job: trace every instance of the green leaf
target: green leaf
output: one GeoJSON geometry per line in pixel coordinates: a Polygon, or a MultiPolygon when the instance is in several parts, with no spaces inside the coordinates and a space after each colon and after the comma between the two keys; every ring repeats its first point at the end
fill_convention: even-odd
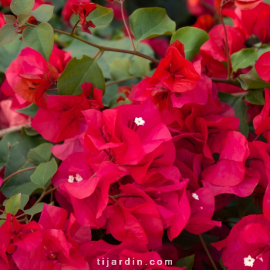
{"type": "Polygon", "coordinates": [[[92,82],[95,87],[104,91],[105,89],[105,81],[102,72],[95,59],[89,57],[84,55],[81,59],[73,58],[68,64],[65,70],[61,75],[58,81],[58,91],[60,95],[77,95],[82,93],[81,85],[86,82],[92,82]]]}
{"type": "Polygon", "coordinates": [[[245,97],[245,99],[249,102],[253,104],[260,105],[264,105],[265,103],[265,101],[263,95],[263,91],[261,90],[252,90],[254,91],[249,91],[249,92],[245,97]]]}
{"type": "Polygon", "coordinates": [[[186,267],[185,270],[192,270],[194,262],[195,256],[196,255],[193,255],[186,257],[179,260],[177,262],[175,265],[177,267],[186,267]]]}
{"type": "Polygon", "coordinates": [[[247,197],[242,198],[238,198],[238,210],[240,218],[242,218],[245,216],[247,216],[253,214],[258,214],[262,213],[262,209],[259,207],[259,203],[257,201],[257,207],[256,207],[254,199],[252,195],[247,197]]]}
{"type": "Polygon", "coordinates": [[[39,22],[47,22],[52,18],[53,14],[54,6],[51,5],[43,4],[36,9],[30,12],[39,22]]]}
{"type": "Polygon", "coordinates": [[[114,14],[113,9],[111,8],[106,8],[102,6],[98,5],[97,4],[97,8],[92,12],[91,12],[87,18],[87,21],[91,20],[95,25],[103,25],[108,24],[113,20],[114,14]]]}
{"type": "Polygon", "coordinates": [[[24,209],[29,200],[29,196],[24,194],[22,194],[21,197],[21,201],[19,209],[22,210],[24,209]]]}
{"type": "MultiPolygon", "coordinates": [[[[6,164],[5,173],[5,178],[16,172],[26,168],[35,166],[35,164],[27,160],[27,155],[29,150],[37,146],[41,143],[43,143],[46,141],[41,137],[29,137],[25,135],[21,135],[17,133],[8,133],[0,142],[0,157],[5,160],[6,164]]],[[[15,175],[2,185],[1,190],[7,198],[18,193],[29,195],[29,191],[20,189],[24,185],[30,182],[30,176],[33,172],[33,170],[28,170],[15,175]]],[[[32,183],[34,185],[27,187],[33,191],[37,188],[36,185],[32,183]]]]}
{"type": "Polygon", "coordinates": [[[39,108],[36,104],[32,103],[32,104],[22,109],[18,110],[15,110],[18,112],[24,114],[33,118],[34,118],[39,108]]]}
{"type": "Polygon", "coordinates": [[[4,19],[7,24],[12,24],[12,25],[16,23],[16,17],[13,15],[5,15],[4,13],[3,17],[4,15],[4,19]]]}
{"type": "Polygon", "coordinates": [[[35,0],[12,0],[10,7],[11,11],[16,15],[18,15],[22,13],[24,13],[26,14],[30,12],[34,6],[35,2],[35,0]]]}
{"type": "Polygon", "coordinates": [[[54,145],[50,143],[43,143],[35,148],[31,149],[28,154],[27,156],[28,160],[30,160],[36,163],[37,164],[39,164],[43,162],[48,162],[51,158],[52,154],[51,151],[51,147],[54,145]]]}
{"type": "Polygon", "coordinates": [[[10,43],[0,47],[0,60],[1,58],[0,65],[0,72],[5,72],[8,67],[13,60],[16,59],[21,50],[25,47],[25,44],[23,42],[19,40],[19,37],[17,37],[14,41],[10,43]]]}
{"type": "Polygon", "coordinates": [[[113,63],[110,66],[110,70],[111,76],[113,80],[118,80],[125,79],[131,77],[131,75],[129,72],[130,66],[130,62],[129,58],[117,58],[119,59],[115,59],[113,63]]]}
{"type": "Polygon", "coordinates": [[[21,193],[17,194],[13,196],[9,199],[6,202],[5,207],[5,211],[6,213],[10,213],[14,215],[17,213],[20,207],[21,203],[21,193]]]}
{"type": "Polygon", "coordinates": [[[256,50],[252,48],[245,48],[247,49],[243,49],[231,55],[231,60],[233,71],[234,72],[235,72],[239,69],[247,68],[248,67],[254,63],[257,59],[258,58],[258,54],[256,50]]]}
{"type": "Polygon", "coordinates": [[[18,18],[19,25],[20,27],[24,25],[28,20],[31,16],[30,14],[19,14],[17,20],[18,18]]]}
{"type": "Polygon", "coordinates": [[[164,8],[155,7],[153,8],[141,8],[134,11],[130,17],[130,24],[131,30],[134,36],[138,42],[145,39],[154,37],[162,35],[172,35],[175,31],[176,23],[169,18],[164,8]]]}
{"type": "Polygon", "coordinates": [[[184,27],[177,30],[177,32],[172,36],[171,40],[171,44],[172,43],[177,40],[178,40],[185,45],[185,55],[188,60],[193,60],[194,56],[198,54],[202,45],[210,38],[208,34],[204,31],[198,28],[192,27],[184,27]]]}
{"type": "Polygon", "coordinates": [[[34,128],[30,127],[22,127],[22,134],[30,136],[35,136],[40,135],[34,128]]]}
{"type": "Polygon", "coordinates": [[[136,56],[135,56],[131,59],[130,64],[129,73],[134,76],[139,77],[144,77],[150,70],[150,61],[146,59],[136,56]]]}
{"type": "MultiPolygon", "coordinates": [[[[19,192],[23,193],[22,194],[30,196],[32,194],[41,190],[42,190],[39,186],[34,183],[30,181],[31,182],[26,182],[26,183],[19,186],[11,191],[11,196],[12,196],[18,193],[19,192]]],[[[29,177],[26,179],[30,179],[30,175],[29,177]]],[[[31,171],[29,172],[31,172],[30,174],[33,172],[31,171]]]]}
{"type": "Polygon", "coordinates": [[[39,203],[35,205],[31,208],[23,211],[27,214],[32,216],[30,217],[32,217],[36,214],[42,212],[44,204],[45,203],[39,203]]]}
{"type": "Polygon", "coordinates": [[[49,180],[51,179],[56,172],[58,167],[56,162],[54,158],[50,161],[45,163],[41,163],[36,169],[34,173],[30,176],[31,181],[36,184],[40,187],[44,189],[49,180]]]}
{"type": "Polygon", "coordinates": [[[9,24],[5,24],[1,29],[0,27],[0,46],[2,46],[6,44],[8,44],[15,40],[18,34],[15,29],[13,25],[9,24]]]}
{"type": "Polygon", "coordinates": [[[36,27],[34,28],[30,27],[26,27],[26,28],[23,32],[22,37],[23,35],[23,40],[26,44],[28,46],[33,49],[37,51],[48,61],[49,61],[50,56],[53,49],[54,41],[54,33],[53,29],[50,24],[46,23],[41,23],[36,27]]]}
{"type": "Polygon", "coordinates": [[[220,266],[221,266],[223,270],[226,270],[227,268],[228,267],[224,266],[222,259],[222,258],[221,256],[219,263],[220,261],[220,266]]]}
{"type": "Polygon", "coordinates": [[[222,101],[228,104],[234,108],[235,116],[236,117],[240,119],[239,131],[245,136],[247,137],[249,132],[249,129],[247,121],[246,122],[247,116],[247,106],[245,102],[244,101],[242,96],[234,96],[223,92],[219,92],[219,96],[221,100],[222,101]]]}
{"type": "Polygon", "coordinates": [[[260,78],[256,71],[254,67],[246,74],[242,74],[236,79],[240,82],[241,86],[244,90],[253,89],[270,88],[270,83],[267,83],[260,78]]]}

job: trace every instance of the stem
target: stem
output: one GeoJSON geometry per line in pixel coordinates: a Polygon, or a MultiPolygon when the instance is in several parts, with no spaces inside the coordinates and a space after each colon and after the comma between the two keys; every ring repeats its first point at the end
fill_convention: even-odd
{"type": "Polygon", "coordinates": [[[75,34],[77,26],[80,21],[81,20],[78,20],[72,29],[71,34],[70,32],[71,35],[75,34]]]}
{"type": "Polygon", "coordinates": [[[146,55],[137,51],[134,51],[122,49],[112,48],[104,46],[99,45],[88,41],[74,34],[72,36],[71,34],[60,30],[54,29],[54,32],[68,36],[72,37],[85,43],[89,45],[97,48],[101,50],[102,51],[111,51],[115,52],[124,53],[135,55],[146,59],[151,61],[154,63],[159,64],[160,62],[159,60],[146,55]]]}
{"type": "Polygon", "coordinates": [[[208,257],[212,265],[215,270],[218,270],[217,265],[216,267],[215,263],[212,258],[210,253],[209,252],[208,248],[207,247],[201,234],[199,234],[199,237],[201,242],[208,257]]]}
{"type": "MultiPolygon", "coordinates": [[[[110,51],[122,53],[125,53],[138,56],[145,59],[149,60],[154,63],[159,64],[160,62],[159,60],[144,54],[137,51],[134,51],[122,49],[113,48],[99,45],[88,41],[74,34],[71,34],[60,30],[54,29],[53,28],[54,32],[68,36],[76,39],[82,41],[82,42],[99,49],[102,51],[110,51]]],[[[37,26],[29,23],[26,23],[25,26],[27,26],[35,28],[37,26]]]]}
{"type": "Polygon", "coordinates": [[[116,84],[127,81],[133,79],[137,78],[134,76],[131,77],[127,78],[114,81],[107,83],[106,86],[107,87],[111,85],[116,84]]]}
{"type": "Polygon", "coordinates": [[[0,130],[0,137],[4,137],[7,134],[11,132],[16,132],[20,131],[23,127],[28,128],[32,127],[28,124],[25,125],[15,126],[8,128],[0,130]]]}
{"type": "Polygon", "coordinates": [[[3,183],[7,181],[14,176],[21,173],[29,170],[33,170],[37,168],[37,166],[33,167],[29,167],[16,172],[10,175],[3,180],[3,183]]]}
{"type": "Polygon", "coordinates": [[[230,79],[223,79],[215,78],[211,78],[212,81],[218,83],[224,83],[234,85],[240,87],[241,87],[240,83],[238,81],[234,81],[230,79]]]}
{"type": "Polygon", "coordinates": [[[101,52],[101,50],[99,49],[96,54],[91,58],[95,59],[101,52]]]}
{"type": "Polygon", "coordinates": [[[230,57],[229,49],[228,36],[226,26],[223,19],[222,9],[224,4],[224,0],[222,0],[220,8],[220,16],[222,25],[224,29],[225,37],[225,46],[227,61],[227,75],[229,80],[231,73],[230,68],[231,64],[230,57]]]}
{"type": "Polygon", "coordinates": [[[199,4],[206,8],[210,10],[211,12],[216,13],[216,9],[214,7],[207,3],[203,0],[202,0],[198,3],[201,3],[199,4]]]}
{"type": "Polygon", "coordinates": [[[40,198],[36,201],[34,205],[36,205],[41,202],[44,197],[52,192],[53,192],[58,189],[59,189],[59,186],[56,187],[51,189],[47,191],[46,189],[41,195],[40,198]]]}
{"type": "Polygon", "coordinates": [[[136,51],[136,48],[135,48],[133,40],[130,32],[129,29],[128,25],[127,25],[124,13],[124,4],[125,0],[120,0],[119,2],[121,6],[121,12],[123,21],[127,32],[132,46],[133,50],[136,51]]]}

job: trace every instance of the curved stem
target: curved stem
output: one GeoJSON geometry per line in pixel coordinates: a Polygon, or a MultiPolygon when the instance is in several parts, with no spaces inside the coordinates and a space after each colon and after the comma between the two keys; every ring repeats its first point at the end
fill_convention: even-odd
{"type": "Polygon", "coordinates": [[[107,87],[111,85],[116,84],[127,81],[133,79],[137,78],[135,76],[131,76],[133,77],[130,77],[123,79],[118,80],[107,83],[106,86],[107,87]]]}
{"type": "Polygon", "coordinates": [[[234,85],[240,87],[241,87],[240,83],[238,81],[234,81],[230,79],[223,79],[215,78],[211,78],[212,82],[220,83],[224,83],[234,85]]]}
{"type": "MultiPolygon", "coordinates": [[[[44,197],[52,192],[53,192],[61,187],[58,186],[49,190],[46,189],[41,195],[39,199],[36,201],[34,205],[36,205],[41,202],[44,197]]],[[[50,186],[51,185],[47,186],[50,187],[50,186]]]]}
{"type": "Polygon", "coordinates": [[[102,51],[111,51],[115,52],[124,53],[135,55],[148,60],[152,61],[154,63],[159,64],[160,62],[159,60],[144,54],[137,51],[134,51],[122,49],[112,48],[104,46],[99,45],[88,41],[74,34],[71,34],[60,30],[54,29],[54,32],[58,33],[75,38],[76,39],[93,47],[95,47],[101,50],[102,51]]]}
{"type": "Polygon", "coordinates": [[[70,34],[73,35],[76,31],[77,26],[80,21],[79,19],[74,26],[70,34]]]}
{"type": "Polygon", "coordinates": [[[125,27],[129,37],[133,50],[136,51],[136,48],[135,48],[133,40],[128,26],[126,22],[124,11],[124,4],[125,0],[120,0],[121,10],[122,17],[125,27]]]}
{"type": "Polygon", "coordinates": [[[11,132],[16,132],[21,131],[21,130],[23,127],[28,128],[32,127],[29,125],[31,124],[27,124],[23,125],[15,126],[12,127],[0,130],[0,138],[5,136],[7,134],[11,132]]]}
{"type": "Polygon", "coordinates": [[[99,49],[96,54],[91,58],[95,59],[101,52],[101,50],[99,49]]]}
{"type": "Polygon", "coordinates": [[[225,39],[225,47],[227,62],[227,75],[229,80],[231,73],[230,69],[231,63],[229,50],[228,35],[226,26],[224,22],[223,17],[222,11],[224,3],[224,0],[222,0],[220,8],[220,16],[222,25],[224,29],[225,39]]]}
{"type": "Polygon", "coordinates": [[[219,270],[218,269],[215,263],[212,258],[210,253],[206,245],[202,236],[202,235],[199,234],[199,237],[201,242],[208,257],[212,265],[215,270],[219,270]]]}
{"type": "Polygon", "coordinates": [[[14,176],[21,173],[29,170],[33,170],[37,168],[37,166],[33,166],[35,167],[29,167],[18,171],[10,175],[3,180],[3,183],[7,181],[14,176]]]}

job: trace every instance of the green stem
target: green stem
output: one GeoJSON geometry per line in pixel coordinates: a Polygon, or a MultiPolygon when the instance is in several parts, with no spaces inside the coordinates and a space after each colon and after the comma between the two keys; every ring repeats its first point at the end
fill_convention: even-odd
{"type": "Polygon", "coordinates": [[[211,78],[212,81],[218,83],[224,83],[234,85],[240,87],[241,87],[241,85],[238,81],[234,81],[230,79],[223,79],[215,78],[211,78]]]}
{"type": "Polygon", "coordinates": [[[107,87],[111,85],[116,84],[127,81],[133,79],[137,78],[135,76],[131,76],[133,77],[130,77],[123,79],[110,82],[106,84],[106,88],[107,87]]]}
{"type": "Polygon", "coordinates": [[[212,257],[209,251],[203,238],[202,235],[199,234],[199,237],[201,242],[208,257],[212,265],[215,270],[219,270],[218,269],[213,259],[212,258],[212,257]]]}

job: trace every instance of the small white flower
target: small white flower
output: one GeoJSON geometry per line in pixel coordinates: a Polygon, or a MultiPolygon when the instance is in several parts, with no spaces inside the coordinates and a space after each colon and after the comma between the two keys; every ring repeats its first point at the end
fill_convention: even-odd
{"type": "Polygon", "coordinates": [[[74,176],[70,175],[69,176],[68,181],[69,183],[73,183],[74,181],[74,176]]]}
{"type": "Polygon", "coordinates": [[[192,197],[196,200],[199,200],[199,196],[195,193],[192,193],[192,197]]]}
{"type": "Polygon", "coordinates": [[[248,257],[244,258],[244,265],[246,266],[253,267],[253,265],[255,261],[256,260],[249,255],[248,257]]]}
{"type": "Polygon", "coordinates": [[[77,173],[75,178],[77,182],[79,182],[83,180],[83,178],[78,174],[77,173]]]}
{"type": "Polygon", "coordinates": [[[136,117],[134,121],[137,125],[137,126],[141,126],[142,124],[142,127],[145,123],[145,121],[141,118],[143,117],[136,117]]]}

